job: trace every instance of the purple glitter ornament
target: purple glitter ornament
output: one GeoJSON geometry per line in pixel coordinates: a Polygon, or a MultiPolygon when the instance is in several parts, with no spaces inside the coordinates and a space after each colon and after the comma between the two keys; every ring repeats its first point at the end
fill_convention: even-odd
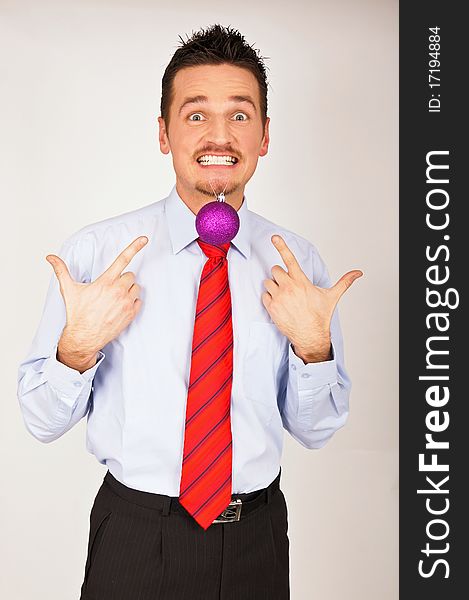
{"type": "Polygon", "coordinates": [[[218,199],[204,205],[197,214],[196,219],[196,229],[202,241],[214,245],[220,245],[231,241],[238,232],[240,223],[237,211],[229,204],[225,202],[223,194],[219,194],[218,199]]]}

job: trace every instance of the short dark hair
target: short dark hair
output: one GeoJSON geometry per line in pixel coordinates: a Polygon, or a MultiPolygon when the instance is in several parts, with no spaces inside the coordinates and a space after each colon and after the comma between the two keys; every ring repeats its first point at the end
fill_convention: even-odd
{"type": "Polygon", "coordinates": [[[206,28],[202,28],[184,41],[180,35],[181,44],[174,54],[165,70],[162,80],[162,90],[160,112],[167,126],[169,122],[169,111],[173,96],[173,83],[176,73],[183,68],[202,65],[208,65],[229,64],[247,69],[254,75],[259,84],[261,115],[264,126],[267,118],[267,87],[268,83],[266,73],[267,68],[263,61],[266,57],[262,57],[259,52],[247,43],[239,31],[234,29],[229,26],[225,27],[219,24],[215,24],[206,28]]]}

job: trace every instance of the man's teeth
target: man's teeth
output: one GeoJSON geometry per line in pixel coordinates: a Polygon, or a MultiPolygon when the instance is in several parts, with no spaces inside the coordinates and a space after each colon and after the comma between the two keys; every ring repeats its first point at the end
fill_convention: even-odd
{"type": "Polygon", "coordinates": [[[198,162],[203,165],[211,165],[215,164],[220,165],[231,165],[237,162],[236,158],[229,156],[221,156],[205,155],[198,158],[198,162]]]}

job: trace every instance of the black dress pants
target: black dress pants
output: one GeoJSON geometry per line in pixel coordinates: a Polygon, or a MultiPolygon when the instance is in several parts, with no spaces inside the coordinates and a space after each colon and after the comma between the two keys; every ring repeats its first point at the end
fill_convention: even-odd
{"type": "Polygon", "coordinates": [[[108,470],[91,509],[88,551],[80,600],[289,600],[289,549],[287,507],[284,495],[279,486],[280,475],[264,490],[243,494],[233,494],[232,499],[240,498],[243,503],[239,521],[213,523],[205,531],[175,498],[133,489],[116,480],[108,470]]]}

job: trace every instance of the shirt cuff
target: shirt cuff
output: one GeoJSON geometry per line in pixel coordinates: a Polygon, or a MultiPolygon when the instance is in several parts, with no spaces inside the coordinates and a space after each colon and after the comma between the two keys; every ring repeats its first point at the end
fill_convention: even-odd
{"type": "Polygon", "coordinates": [[[291,343],[289,343],[289,367],[290,371],[296,373],[299,391],[304,390],[308,390],[329,384],[332,385],[337,383],[337,373],[336,354],[333,342],[332,341],[331,346],[332,359],[325,361],[305,364],[302,359],[295,354],[291,343]]]}
{"type": "Polygon", "coordinates": [[[60,399],[70,406],[72,406],[85,386],[92,380],[97,370],[105,357],[105,355],[102,351],[98,351],[98,359],[95,365],[82,373],[60,362],[56,357],[58,342],[54,348],[49,358],[44,362],[43,369],[44,376],[48,382],[60,395],[60,399]]]}

